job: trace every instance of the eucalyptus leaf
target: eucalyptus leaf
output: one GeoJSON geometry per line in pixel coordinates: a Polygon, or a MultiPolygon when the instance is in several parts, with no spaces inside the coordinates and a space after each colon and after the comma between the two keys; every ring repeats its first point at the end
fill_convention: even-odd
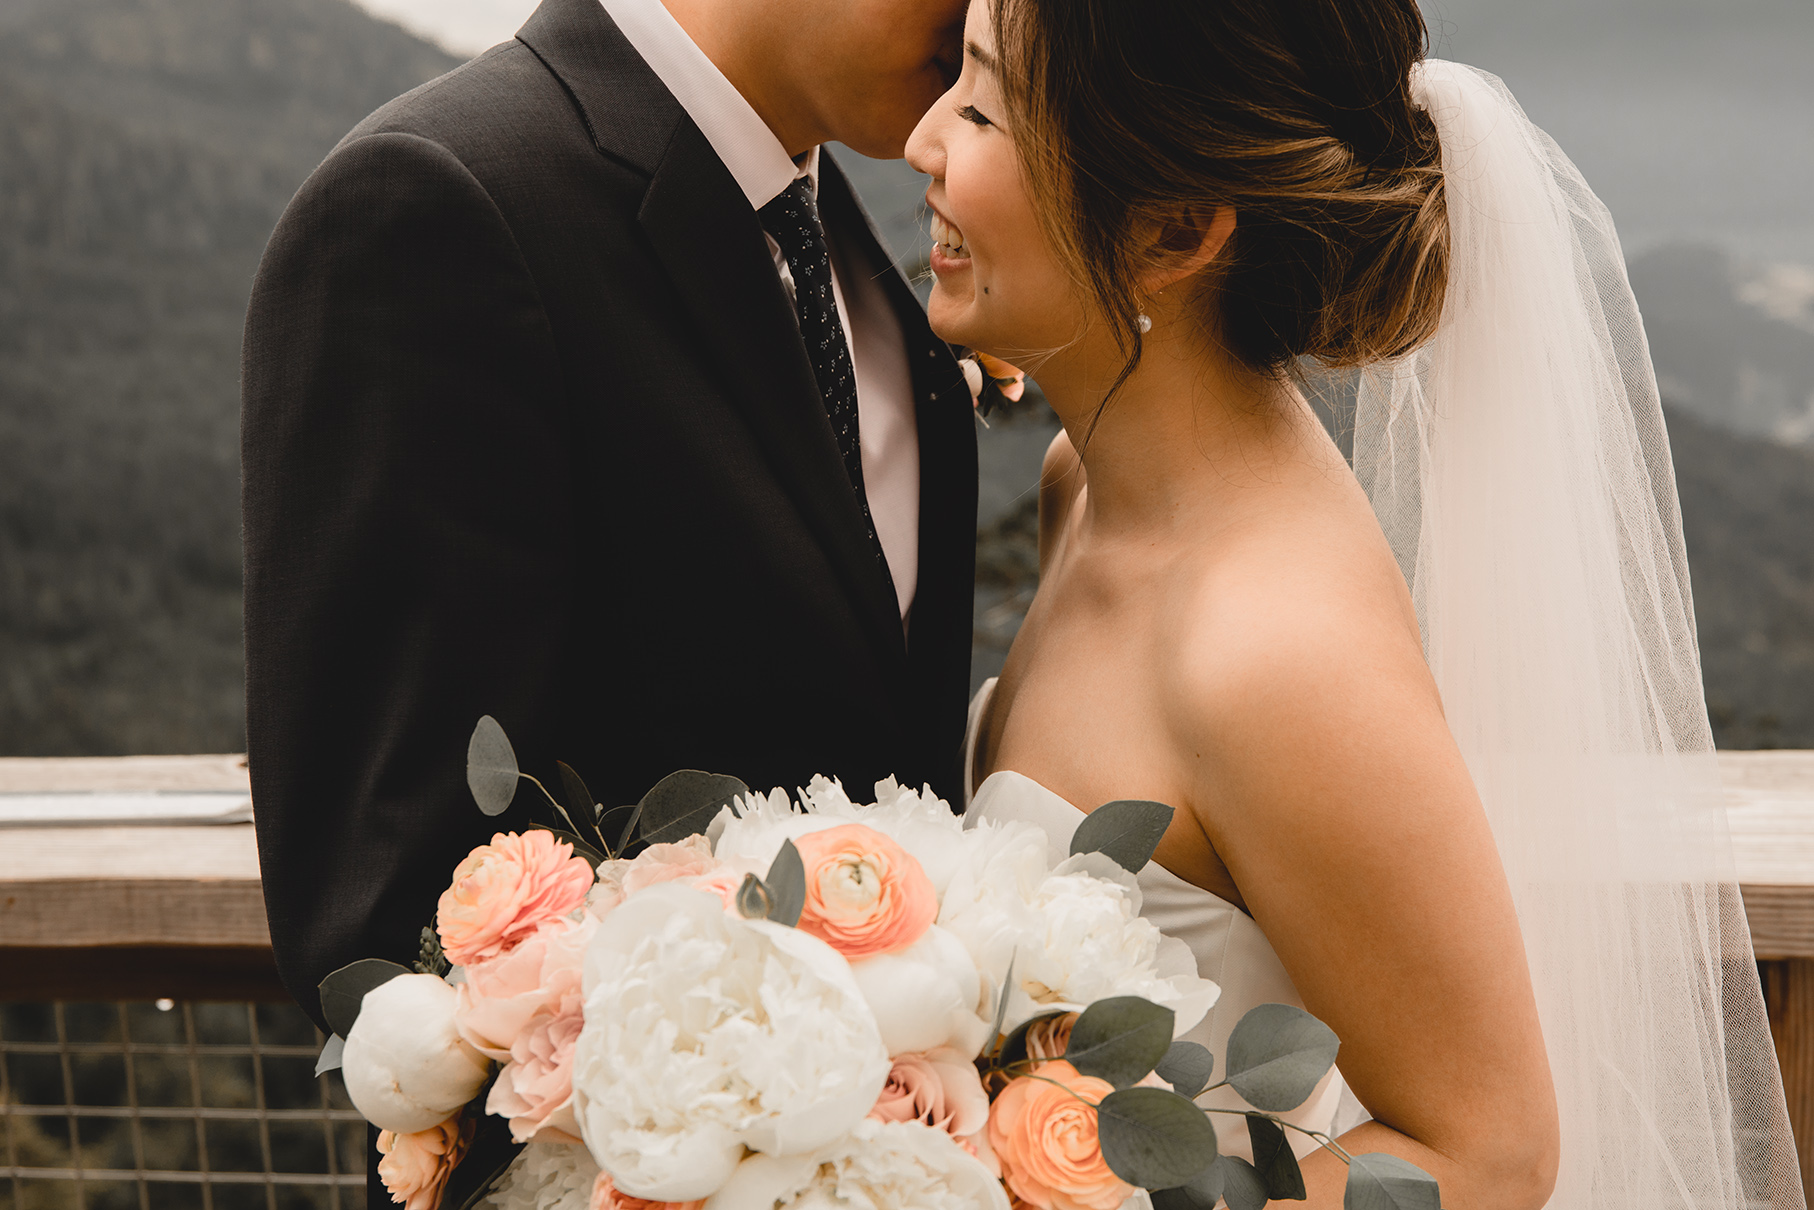
{"type": "Polygon", "coordinates": [[[1065,1010],[1039,1014],[1019,1024],[1004,1040],[999,1053],[999,1062],[1005,1066],[1030,1059],[1026,1043],[1028,1031],[1038,1022],[1065,1015],[1065,1010]]]}
{"type": "Polygon", "coordinates": [[[731,804],[737,796],[749,794],[748,787],[736,777],[693,770],[681,770],[664,778],[642,798],[642,837],[648,844],[671,843],[704,831],[721,809],[731,804]]]}
{"type": "Polygon", "coordinates": [[[1216,1165],[1223,1182],[1222,1194],[1229,1210],[1263,1210],[1268,1199],[1264,1181],[1252,1164],[1236,1156],[1221,1156],[1216,1165]]]}
{"type": "Polygon", "coordinates": [[[1097,1107],[1100,1151],[1109,1168],[1124,1180],[1147,1189],[1179,1187],[1201,1174],[1217,1157],[1216,1135],[1205,1114],[1188,1100],[1164,1089],[1136,1086],[1108,1094],[1097,1107]]]}
{"type": "Polygon", "coordinates": [[[1194,1098],[1207,1086],[1214,1071],[1214,1056],[1207,1048],[1197,1043],[1185,1040],[1173,1041],[1154,1069],[1157,1074],[1173,1086],[1174,1091],[1188,1098],[1194,1098]]]}
{"type": "Polygon", "coordinates": [[[596,823],[599,818],[601,809],[594,799],[582,778],[565,761],[557,761],[564,801],[575,821],[582,818],[589,823],[596,823]]]}
{"type": "Polygon", "coordinates": [[[345,1042],[344,1038],[336,1033],[329,1037],[320,1051],[313,1075],[318,1077],[332,1070],[337,1070],[342,1066],[345,1042]]]}
{"type": "Polygon", "coordinates": [[[806,894],[806,880],[802,858],[792,840],[784,840],[769,869],[765,882],[773,901],[768,916],[771,921],[790,927],[796,926],[803,910],[806,894]]]}
{"type": "Polygon", "coordinates": [[[1368,1153],[1354,1157],[1350,1164],[1344,1196],[1344,1210],[1441,1210],[1439,1183],[1420,1168],[1398,1157],[1385,1153],[1368,1153]]]}
{"type": "Polygon", "coordinates": [[[1264,1182],[1268,1197],[1274,1200],[1305,1200],[1307,1195],[1300,1167],[1286,1137],[1284,1129],[1272,1119],[1260,1114],[1247,1114],[1246,1118],[1251,1145],[1252,1163],[1264,1182]]]}
{"type": "Polygon", "coordinates": [[[774,897],[762,880],[753,874],[746,874],[736,895],[737,910],[746,919],[767,920],[774,906],[774,897]]]}
{"type": "Polygon", "coordinates": [[[1326,1025],[1300,1008],[1277,1003],[1260,1005],[1243,1016],[1230,1035],[1226,1053],[1227,1083],[1254,1108],[1270,1112],[1290,1111],[1303,1103],[1335,1062],[1340,1041],[1326,1025]]]}
{"type": "Polygon", "coordinates": [[[643,815],[643,804],[640,802],[629,808],[630,813],[623,825],[622,831],[615,847],[615,854],[622,857],[629,846],[643,815]]]}
{"type": "Polygon", "coordinates": [[[1118,800],[1104,804],[1086,816],[1074,833],[1069,850],[1072,855],[1090,852],[1102,852],[1128,871],[1136,873],[1147,864],[1175,814],[1173,808],[1160,803],[1142,800],[1118,800]]]}
{"type": "Polygon", "coordinates": [[[381,959],[369,958],[359,960],[335,970],[322,980],[318,990],[323,1014],[333,1031],[343,1038],[349,1036],[360,1010],[364,996],[370,991],[398,976],[412,973],[407,967],[381,959]]]}
{"type": "Polygon", "coordinates": [[[485,715],[478,722],[469,741],[467,760],[467,782],[475,802],[486,816],[497,816],[509,807],[516,793],[520,772],[514,751],[501,725],[491,715],[485,715]]]}
{"type": "Polygon", "coordinates": [[[1015,963],[1017,959],[1017,953],[1012,953],[998,994],[998,1001],[990,1038],[1000,1037],[1007,1011],[1013,980],[1015,963]]]}
{"type": "Polygon", "coordinates": [[[1082,1074],[1103,1079],[1120,1088],[1127,1088],[1145,1077],[1167,1053],[1172,1041],[1175,1023],[1174,1011],[1139,997],[1123,996],[1101,999],[1089,1005],[1074,1024],[1064,1058],[1082,1074]]]}
{"type": "Polygon", "coordinates": [[[559,840],[567,843],[572,846],[575,854],[585,859],[595,868],[607,859],[594,846],[572,832],[542,824],[531,824],[530,827],[549,832],[559,840]]]}
{"type": "Polygon", "coordinates": [[[1221,1199],[1223,1191],[1223,1170],[1221,1162],[1210,1165],[1196,1177],[1180,1186],[1151,1192],[1151,1199],[1156,1210],[1212,1210],[1221,1199]]]}
{"type": "Polygon", "coordinates": [[[628,835],[622,835],[635,814],[635,806],[618,806],[602,813],[596,823],[601,836],[608,839],[615,834],[619,834],[619,839],[612,843],[612,856],[621,855],[624,847],[628,840],[628,835]]]}

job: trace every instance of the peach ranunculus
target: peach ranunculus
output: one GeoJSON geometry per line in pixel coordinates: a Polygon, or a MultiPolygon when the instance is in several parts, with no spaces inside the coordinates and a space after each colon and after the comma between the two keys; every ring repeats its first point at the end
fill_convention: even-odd
{"type": "Polygon", "coordinates": [[[449,962],[464,966],[507,952],[549,922],[567,915],[583,903],[594,879],[592,864],[574,854],[572,846],[540,828],[524,834],[496,833],[490,843],[474,849],[457,867],[450,886],[438,899],[436,929],[449,962]]]}
{"type": "Polygon", "coordinates": [[[628,897],[643,889],[663,882],[695,878],[715,873],[724,863],[713,855],[710,841],[704,835],[693,835],[678,842],[652,845],[634,858],[606,860],[598,868],[598,883],[588,897],[588,908],[592,914],[601,918],[628,897]]]}
{"type": "Polygon", "coordinates": [[[508,952],[465,966],[463,980],[458,986],[454,1025],[462,1038],[492,1060],[510,1062],[512,1045],[533,1018],[556,1007],[569,995],[579,993],[584,952],[599,923],[584,914],[577,919],[559,919],[546,924],[508,952]]]}
{"type": "Polygon", "coordinates": [[[891,838],[864,825],[852,823],[803,835],[794,840],[805,866],[806,901],[797,927],[828,942],[850,962],[907,948],[919,939],[936,918],[938,905],[935,887],[917,860],[891,838]]]}
{"type": "Polygon", "coordinates": [[[706,1203],[702,1200],[683,1202],[671,1202],[653,1201],[627,1195],[617,1190],[608,1172],[601,1170],[595,1182],[589,1210],[700,1210],[706,1203]]]}
{"type": "Polygon", "coordinates": [[[464,1156],[474,1134],[475,1122],[461,1113],[451,1117],[439,1125],[420,1132],[401,1134],[381,1130],[376,1145],[381,1157],[376,1171],[393,1202],[404,1204],[407,1210],[436,1210],[449,1178],[464,1156]]]}
{"type": "Polygon", "coordinates": [[[1012,1080],[991,1107],[988,1135],[1010,1191],[1021,1200],[1042,1210],[1117,1210],[1135,1189],[1112,1172],[1101,1154],[1095,1105],[1115,1090],[1107,1081],[1082,1075],[1066,1061],[1058,1060],[1041,1064],[1030,1075],[1012,1080]]]}

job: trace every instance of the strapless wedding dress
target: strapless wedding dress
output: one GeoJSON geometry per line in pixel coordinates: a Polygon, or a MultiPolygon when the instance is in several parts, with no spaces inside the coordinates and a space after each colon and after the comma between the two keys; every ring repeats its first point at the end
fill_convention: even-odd
{"type": "MultiPolygon", "coordinates": [[[[1230,1032],[1246,1012],[1262,1003],[1284,1003],[1303,1008],[1301,997],[1268,940],[1253,919],[1226,900],[1182,880],[1155,862],[1150,862],[1136,875],[1143,900],[1141,914],[1166,934],[1183,941],[1194,954],[1200,975],[1220,986],[1220,996],[1204,1020],[1183,1036],[1207,1047],[1214,1055],[1220,1080],[1230,1032]]],[[[1067,858],[1073,833],[1086,814],[1073,804],[1020,773],[999,770],[975,788],[970,784],[978,735],[997,682],[988,680],[972,702],[965,744],[966,818],[1028,822],[1045,830],[1052,864],[1067,858]]],[[[1339,1069],[1332,1069],[1305,1103],[1296,1110],[1279,1116],[1301,1127],[1334,1135],[1366,1119],[1366,1114],[1341,1081],[1339,1069]]],[[[1245,1119],[1231,1114],[1211,1114],[1221,1152],[1252,1159],[1245,1119]]],[[[1248,1108],[1229,1088],[1198,1097],[1201,1106],[1238,1109],[1248,1108]]],[[[1300,1158],[1317,1147],[1315,1142],[1295,1132],[1286,1132],[1300,1158]]]]}

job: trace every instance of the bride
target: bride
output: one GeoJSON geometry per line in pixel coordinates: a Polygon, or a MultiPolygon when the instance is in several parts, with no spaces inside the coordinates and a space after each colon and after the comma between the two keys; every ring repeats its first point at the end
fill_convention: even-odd
{"type": "MultiPolygon", "coordinates": [[[[1141,880],[1149,916],[1190,944],[1224,998],[1195,1036],[1217,1050],[1245,1008],[1270,999],[1302,1003],[1342,1038],[1339,1071],[1299,1113],[1302,1126],[1339,1130],[1347,1152],[1392,1151],[1436,1176],[1449,1207],[1802,1207],[1780,1086],[1725,844],[1668,452],[1646,347],[1609,218],[1570,164],[1490,76],[1421,57],[1426,32],[1413,0],[1237,0],[1216,4],[1004,0],[970,6],[963,75],[914,132],[908,159],[933,178],[932,324],[941,336],[1032,369],[1065,428],[1048,453],[1040,496],[1040,589],[1003,670],[972,706],[973,813],[1039,821],[1061,853],[1083,811],[1115,798],[1159,799],[1178,813],[1141,880]],[[1351,470],[1298,389],[1304,360],[1364,370],[1351,470]]],[[[1341,1203],[1342,1161],[1322,1150],[1304,1162],[1311,1208],[1341,1203]]],[[[1246,1154],[1241,1118],[1217,1116],[1225,1151],[1246,1154]]]]}

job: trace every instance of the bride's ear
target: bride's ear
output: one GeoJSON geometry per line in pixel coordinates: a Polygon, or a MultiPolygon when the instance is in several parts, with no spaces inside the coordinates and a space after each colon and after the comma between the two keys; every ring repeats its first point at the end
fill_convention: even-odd
{"type": "Polygon", "coordinates": [[[1236,212],[1233,207],[1224,205],[1211,211],[1191,210],[1153,226],[1149,247],[1149,268],[1140,276],[1139,285],[1142,294],[1154,294],[1201,273],[1217,259],[1236,228],[1236,212]]]}

